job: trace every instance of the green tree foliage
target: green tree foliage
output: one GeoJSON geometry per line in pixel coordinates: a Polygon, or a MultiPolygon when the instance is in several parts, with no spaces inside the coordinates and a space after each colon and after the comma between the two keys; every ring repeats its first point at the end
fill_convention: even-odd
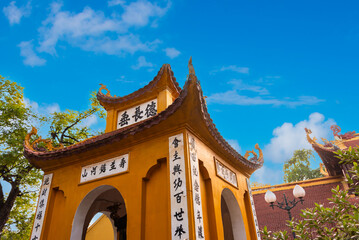
{"type": "MultiPolygon", "coordinates": [[[[288,224],[296,234],[297,239],[310,240],[315,240],[319,239],[328,240],[359,239],[359,208],[358,204],[354,204],[349,201],[348,191],[341,191],[338,187],[332,190],[332,198],[330,199],[331,207],[325,207],[316,203],[314,208],[302,210],[302,214],[303,220],[298,220],[288,221],[288,224]]],[[[359,148],[350,148],[346,151],[339,150],[337,153],[342,163],[353,165],[352,171],[346,177],[351,186],[355,188],[355,194],[359,195],[359,185],[354,183],[359,179],[359,168],[358,164],[359,158],[359,148]]],[[[289,235],[286,231],[280,232],[271,232],[265,227],[262,232],[262,239],[264,240],[281,239],[279,240],[289,239],[289,235]]]]}
{"type": "Polygon", "coordinates": [[[54,144],[67,146],[92,136],[99,133],[90,130],[83,121],[96,114],[103,119],[105,115],[93,92],[90,99],[90,108],[84,111],[75,111],[67,110],[64,112],[56,112],[46,117],[34,113],[30,108],[26,106],[23,97],[23,88],[16,83],[5,79],[0,75],[0,233],[1,239],[29,239],[34,215],[39,186],[42,176],[41,171],[29,164],[27,160],[23,155],[23,145],[25,137],[31,129],[31,125],[35,123],[45,123],[50,126],[49,136],[53,139],[54,144]],[[4,188],[6,182],[10,187],[10,191],[6,192],[4,188]]]}
{"type": "Polygon", "coordinates": [[[41,172],[30,165],[23,155],[23,144],[25,137],[29,130],[31,121],[34,117],[29,108],[26,107],[24,102],[22,88],[14,82],[6,80],[0,75],[0,167],[0,233],[2,233],[2,238],[6,239],[9,234],[5,233],[17,229],[19,234],[23,234],[22,230],[31,224],[32,219],[25,215],[29,213],[24,208],[26,204],[30,209],[31,203],[35,195],[30,189],[38,186],[41,172]],[[9,192],[4,192],[5,181],[11,187],[9,192]],[[22,200],[16,200],[20,195],[22,200]],[[17,211],[21,215],[16,215],[17,211]]]}
{"type": "Polygon", "coordinates": [[[312,169],[310,166],[310,159],[314,157],[313,150],[306,149],[302,149],[300,150],[295,150],[293,154],[293,157],[285,162],[283,167],[284,173],[284,182],[289,183],[287,182],[292,182],[305,180],[310,179],[321,177],[323,177],[323,176],[320,172],[319,168],[317,169],[312,169]]]}
{"type": "Polygon", "coordinates": [[[68,146],[103,132],[99,132],[93,131],[87,126],[81,123],[86,119],[92,116],[95,116],[95,114],[101,118],[105,118],[105,114],[106,115],[96,97],[94,91],[90,98],[90,108],[84,111],[67,110],[63,112],[56,112],[52,113],[50,117],[47,118],[47,121],[51,123],[50,132],[50,137],[53,141],[55,145],[63,144],[64,146],[68,146]]]}

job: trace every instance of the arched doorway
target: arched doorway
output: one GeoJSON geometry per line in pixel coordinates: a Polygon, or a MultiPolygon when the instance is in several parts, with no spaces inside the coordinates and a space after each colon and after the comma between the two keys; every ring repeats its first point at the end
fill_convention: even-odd
{"type": "Polygon", "coordinates": [[[221,197],[221,206],[222,220],[224,235],[224,240],[246,240],[246,235],[244,223],[240,208],[236,199],[233,193],[229,189],[225,188],[222,192],[221,197]]]}
{"type": "Polygon", "coordinates": [[[91,220],[95,214],[100,212],[106,215],[110,220],[112,224],[113,228],[113,240],[126,240],[127,213],[124,200],[120,192],[115,188],[111,186],[107,185],[103,185],[94,189],[85,196],[78,207],[74,218],[72,227],[71,236],[70,240],[85,240],[87,228],[91,220]]]}

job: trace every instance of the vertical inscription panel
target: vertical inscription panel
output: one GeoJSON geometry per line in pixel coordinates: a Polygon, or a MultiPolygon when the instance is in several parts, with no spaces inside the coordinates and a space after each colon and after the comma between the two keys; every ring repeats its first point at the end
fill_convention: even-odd
{"type": "Polygon", "coordinates": [[[194,213],[195,229],[196,239],[205,239],[204,234],[202,205],[201,196],[199,169],[199,164],[197,156],[197,152],[195,139],[193,136],[189,135],[189,150],[190,156],[191,174],[192,188],[193,208],[194,210],[193,215],[194,213]]]}
{"type": "Polygon", "coordinates": [[[259,226],[256,214],[255,206],[253,198],[249,180],[247,177],[246,181],[247,179],[247,184],[250,200],[251,205],[252,209],[254,222],[255,224],[257,239],[260,240],[261,238],[259,228],[259,226]]]}
{"type": "Polygon", "coordinates": [[[186,180],[184,152],[183,134],[179,134],[169,138],[169,163],[170,185],[171,211],[171,239],[180,240],[187,239],[189,238],[188,217],[188,211],[186,187],[186,180]]]}
{"type": "Polygon", "coordinates": [[[42,184],[40,190],[40,194],[38,202],[37,210],[35,216],[34,224],[33,225],[32,232],[30,240],[40,240],[40,238],[44,221],[48,199],[49,194],[50,194],[52,178],[53,174],[52,173],[44,176],[42,184]]]}

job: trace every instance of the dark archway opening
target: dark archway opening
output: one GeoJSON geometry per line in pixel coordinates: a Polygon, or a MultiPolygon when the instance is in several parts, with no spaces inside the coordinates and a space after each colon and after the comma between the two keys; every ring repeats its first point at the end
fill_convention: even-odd
{"type": "Polygon", "coordinates": [[[224,240],[246,240],[246,235],[244,223],[239,205],[233,193],[229,189],[225,188],[222,192],[221,197],[221,206],[222,220],[224,236],[224,240]]]}
{"type": "Polygon", "coordinates": [[[127,227],[127,214],[124,200],[120,192],[115,188],[111,186],[105,185],[96,188],[86,195],[82,201],[77,209],[74,219],[73,224],[71,235],[71,240],[85,240],[88,227],[91,221],[96,214],[100,212],[106,215],[112,224],[113,240],[127,240],[127,235],[126,231],[127,227]]]}

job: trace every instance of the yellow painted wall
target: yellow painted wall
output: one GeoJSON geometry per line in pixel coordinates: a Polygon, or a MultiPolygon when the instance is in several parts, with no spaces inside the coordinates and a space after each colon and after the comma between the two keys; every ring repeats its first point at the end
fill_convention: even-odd
{"type": "MultiPolygon", "coordinates": [[[[141,225],[145,223],[140,220],[146,215],[142,210],[143,204],[145,197],[142,193],[144,185],[148,182],[143,180],[148,176],[148,171],[153,167],[157,165],[157,161],[161,159],[167,159],[168,155],[168,134],[154,139],[144,143],[139,143],[135,146],[121,149],[119,145],[108,151],[109,153],[102,153],[99,157],[88,156],[88,160],[82,161],[75,164],[51,171],[54,175],[53,176],[52,188],[58,188],[64,194],[51,194],[49,200],[50,204],[59,202],[63,203],[61,205],[51,209],[45,218],[45,239],[70,239],[71,231],[71,226],[77,209],[83,198],[94,189],[103,185],[109,185],[115,187],[122,195],[125,201],[128,216],[127,233],[128,239],[141,239],[141,225]],[[81,167],[87,165],[125,154],[129,152],[129,172],[80,184],[81,167]]],[[[150,186],[155,189],[158,194],[151,196],[156,198],[148,201],[155,201],[158,206],[164,207],[167,211],[156,211],[157,216],[156,221],[150,221],[150,218],[146,223],[146,227],[155,229],[159,226],[168,226],[168,221],[169,215],[168,210],[169,186],[166,179],[168,175],[166,166],[159,169],[162,179],[156,181],[162,183],[156,187],[150,186]]],[[[148,183],[151,184],[151,177],[156,178],[158,177],[155,172],[153,175],[149,174],[149,179],[148,183]]]]}
{"type": "MultiPolygon", "coordinates": [[[[213,214],[213,207],[214,209],[214,216],[205,218],[204,221],[206,226],[211,226],[211,220],[213,226],[206,230],[210,232],[211,239],[223,239],[224,234],[223,231],[221,209],[221,197],[222,191],[226,188],[230,190],[235,196],[241,211],[246,231],[247,239],[256,239],[254,224],[252,224],[253,219],[252,215],[247,215],[251,212],[251,205],[244,198],[245,194],[248,190],[245,176],[235,168],[229,164],[200,140],[196,139],[197,147],[197,155],[199,160],[203,165],[200,173],[207,172],[209,178],[206,185],[205,192],[202,192],[202,199],[206,198],[207,211],[213,214]],[[215,163],[214,162],[214,157],[231,170],[236,173],[238,184],[238,189],[225,181],[216,175],[215,163]],[[249,212],[245,209],[250,209],[249,212]],[[213,204],[212,209],[210,206],[213,204]]],[[[201,185],[201,190],[204,189],[201,185]]]]}
{"type": "Polygon", "coordinates": [[[85,240],[114,240],[114,232],[111,221],[110,221],[108,217],[104,215],[103,215],[98,219],[88,228],[85,240]]]}
{"type": "MultiPolygon", "coordinates": [[[[238,182],[238,189],[234,187],[216,175],[214,160],[214,156],[223,163],[226,163],[216,153],[198,139],[196,139],[197,147],[197,153],[200,164],[200,175],[203,213],[205,233],[206,239],[224,239],[221,208],[221,196],[223,189],[227,188],[233,192],[240,207],[246,231],[247,239],[256,239],[250,203],[247,191],[246,179],[244,175],[229,164],[225,165],[237,174],[238,182]]],[[[141,234],[142,239],[170,239],[170,227],[169,184],[168,172],[166,159],[159,159],[156,163],[152,162],[153,166],[149,169],[146,176],[142,180],[142,190],[141,194],[144,196],[142,204],[142,216],[145,216],[142,220],[141,231],[136,231],[141,234]]],[[[189,207],[189,224],[193,227],[194,223],[193,208],[189,207]]],[[[153,141],[168,148],[167,136],[163,141],[153,141]]],[[[192,203],[191,196],[191,186],[187,186],[189,204],[192,203]]],[[[130,158],[130,171],[133,169],[132,162],[137,160],[130,158]]],[[[167,151],[156,144],[152,146],[158,147],[158,151],[167,151]]],[[[96,225],[92,227],[101,229],[104,225],[96,225]]],[[[141,156],[146,156],[145,151],[141,156]]],[[[135,190],[132,184],[131,185],[132,189],[135,190]]],[[[108,222],[109,226],[112,223],[108,222]]]]}

